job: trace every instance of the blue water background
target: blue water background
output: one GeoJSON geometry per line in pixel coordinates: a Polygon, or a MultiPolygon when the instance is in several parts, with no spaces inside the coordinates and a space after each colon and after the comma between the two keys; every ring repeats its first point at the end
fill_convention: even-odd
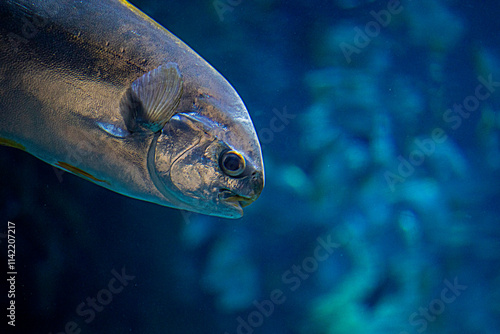
{"type": "MultiPolygon", "coordinates": [[[[225,220],[166,208],[123,197],[67,173],[56,173],[53,168],[20,151],[1,147],[0,214],[4,233],[7,219],[16,222],[18,271],[17,288],[17,333],[160,333],[329,334],[500,333],[500,83],[500,26],[498,1],[402,0],[386,22],[377,23],[374,14],[389,10],[397,2],[352,0],[312,1],[243,0],[131,1],[198,52],[231,82],[246,103],[262,142],[266,171],[266,187],[260,199],[247,208],[242,220],[225,220]],[[89,298],[106,298],[113,272],[125,271],[133,279],[91,318],[77,314],[77,307],[89,298]],[[464,104],[462,115],[452,109],[464,104]],[[482,82],[493,81],[490,92],[482,82]]],[[[6,263],[5,239],[1,239],[2,263],[6,263]]]]}

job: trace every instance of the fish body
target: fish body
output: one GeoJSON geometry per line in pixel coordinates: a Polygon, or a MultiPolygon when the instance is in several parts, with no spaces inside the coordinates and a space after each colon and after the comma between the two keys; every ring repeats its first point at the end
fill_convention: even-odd
{"type": "Polygon", "coordinates": [[[233,87],[211,66],[183,42],[126,1],[110,0],[75,0],[13,1],[0,2],[0,144],[21,149],[54,166],[85,178],[90,181],[124,195],[158,204],[221,217],[236,218],[242,216],[242,207],[254,202],[264,187],[264,171],[260,145],[247,109],[233,87]]]}

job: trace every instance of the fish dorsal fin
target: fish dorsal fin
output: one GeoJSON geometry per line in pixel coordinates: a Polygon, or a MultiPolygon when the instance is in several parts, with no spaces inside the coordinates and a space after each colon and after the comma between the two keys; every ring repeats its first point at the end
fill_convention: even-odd
{"type": "Polygon", "coordinates": [[[126,92],[121,101],[120,108],[122,114],[127,128],[131,133],[138,132],[159,132],[175,113],[176,109],[181,97],[183,80],[177,64],[170,62],[155,69],[145,74],[134,81],[126,92]]]}

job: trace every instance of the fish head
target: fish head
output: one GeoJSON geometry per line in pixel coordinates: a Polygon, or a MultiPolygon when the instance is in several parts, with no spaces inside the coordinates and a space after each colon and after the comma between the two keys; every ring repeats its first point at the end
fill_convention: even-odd
{"type": "Polygon", "coordinates": [[[240,218],[243,214],[243,209],[258,198],[264,187],[264,169],[261,149],[257,135],[247,110],[239,96],[225,79],[219,79],[218,85],[212,81],[204,85],[202,80],[189,80],[190,76],[185,74],[182,98],[176,113],[165,125],[155,143],[153,161],[149,162],[152,178],[158,189],[174,207],[205,214],[228,218],[240,218]]]}

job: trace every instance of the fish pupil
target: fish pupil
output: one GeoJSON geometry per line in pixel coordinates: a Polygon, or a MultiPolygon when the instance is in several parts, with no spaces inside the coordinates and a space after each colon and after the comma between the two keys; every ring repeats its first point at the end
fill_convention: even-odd
{"type": "Polygon", "coordinates": [[[220,159],[220,166],[224,173],[232,177],[240,177],[243,172],[244,172],[246,165],[245,161],[242,155],[235,151],[227,151],[223,153],[220,159]]]}
{"type": "Polygon", "coordinates": [[[232,171],[236,171],[240,168],[241,164],[241,160],[240,157],[233,153],[229,153],[224,160],[224,166],[227,170],[232,171]]]}

